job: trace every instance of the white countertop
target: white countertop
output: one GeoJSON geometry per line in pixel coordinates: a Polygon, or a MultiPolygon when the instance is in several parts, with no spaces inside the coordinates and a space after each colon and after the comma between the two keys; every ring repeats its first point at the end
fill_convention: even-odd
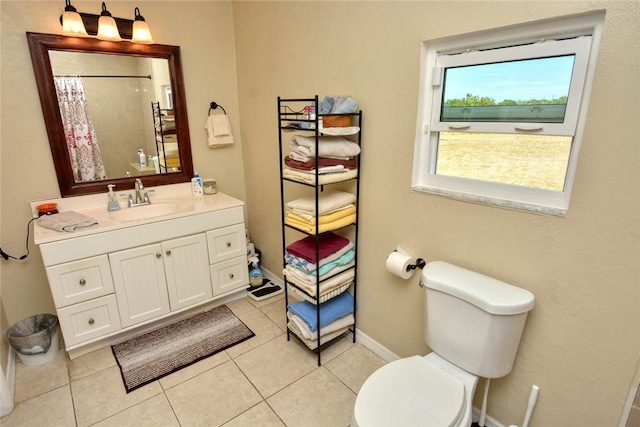
{"type": "MultiPolygon", "coordinates": [[[[148,193],[152,205],[170,204],[172,208],[170,213],[150,218],[130,220],[126,219],[127,214],[136,209],[144,209],[145,206],[127,208],[127,198],[119,197],[121,210],[113,212],[107,212],[107,193],[75,197],[34,201],[30,204],[34,217],[38,216],[36,206],[45,203],[57,203],[58,212],[75,211],[97,220],[98,224],[83,228],[73,232],[58,231],[40,226],[38,221],[34,221],[34,243],[39,244],[47,243],[131,227],[209,212],[232,208],[245,205],[242,201],[220,192],[212,195],[193,196],[190,183],[184,183],[162,186],[145,188],[153,191],[148,193]]],[[[133,190],[121,192],[115,192],[119,195],[133,192],[133,190]]]]}

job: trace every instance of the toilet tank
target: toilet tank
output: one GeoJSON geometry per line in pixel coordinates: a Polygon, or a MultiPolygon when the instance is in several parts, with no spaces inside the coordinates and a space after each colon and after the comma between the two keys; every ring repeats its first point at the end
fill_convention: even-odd
{"type": "Polygon", "coordinates": [[[429,262],[421,274],[426,296],[425,312],[425,338],[428,345],[434,352],[455,365],[478,376],[488,378],[498,378],[506,375],[511,371],[528,312],[534,307],[534,297],[532,293],[524,289],[442,261],[429,262]]]}

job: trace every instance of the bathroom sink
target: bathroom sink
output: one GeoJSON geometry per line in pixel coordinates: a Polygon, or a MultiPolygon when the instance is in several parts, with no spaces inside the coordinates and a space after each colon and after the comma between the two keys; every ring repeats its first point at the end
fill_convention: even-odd
{"type": "Polygon", "coordinates": [[[181,206],[177,203],[165,202],[167,203],[154,203],[147,205],[127,208],[111,213],[112,218],[119,221],[132,221],[148,219],[159,217],[171,214],[179,210],[181,206]]]}

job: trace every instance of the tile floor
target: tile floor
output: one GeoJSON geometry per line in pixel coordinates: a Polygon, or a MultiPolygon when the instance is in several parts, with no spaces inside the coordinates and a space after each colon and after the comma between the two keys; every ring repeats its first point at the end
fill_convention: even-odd
{"type": "Polygon", "coordinates": [[[55,360],[44,366],[26,366],[18,361],[16,368],[15,407],[12,413],[0,419],[2,427],[23,426],[115,426],[119,427],[210,426],[240,427],[249,426],[323,426],[349,426],[356,394],[366,378],[385,362],[359,344],[353,344],[351,334],[322,352],[322,366],[318,368],[316,355],[295,339],[285,340],[284,297],[280,296],[258,302],[245,298],[226,304],[257,336],[132,392],[127,395],[110,346],[70,361],[63,350],[55,360]]]}

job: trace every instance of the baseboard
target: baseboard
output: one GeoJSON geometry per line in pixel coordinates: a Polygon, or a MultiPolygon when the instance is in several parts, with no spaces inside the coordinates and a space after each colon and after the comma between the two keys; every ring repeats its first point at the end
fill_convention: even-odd
{"type": "Polygon", "coordinates": [[[14,408],[15,374],[16,376],[16,356],[13,349],[9,349],[7,360],[7,369],[6,376],[4,371],[0,368],[0,417],[8,414],[12,412],[14,408]]]}
{"type": "Polygon", "coordinates": [[[361,329],[356,328],[356,341],[371,351],[387,363],[400,359],[400,357],[360,330],[361,329]]]}

